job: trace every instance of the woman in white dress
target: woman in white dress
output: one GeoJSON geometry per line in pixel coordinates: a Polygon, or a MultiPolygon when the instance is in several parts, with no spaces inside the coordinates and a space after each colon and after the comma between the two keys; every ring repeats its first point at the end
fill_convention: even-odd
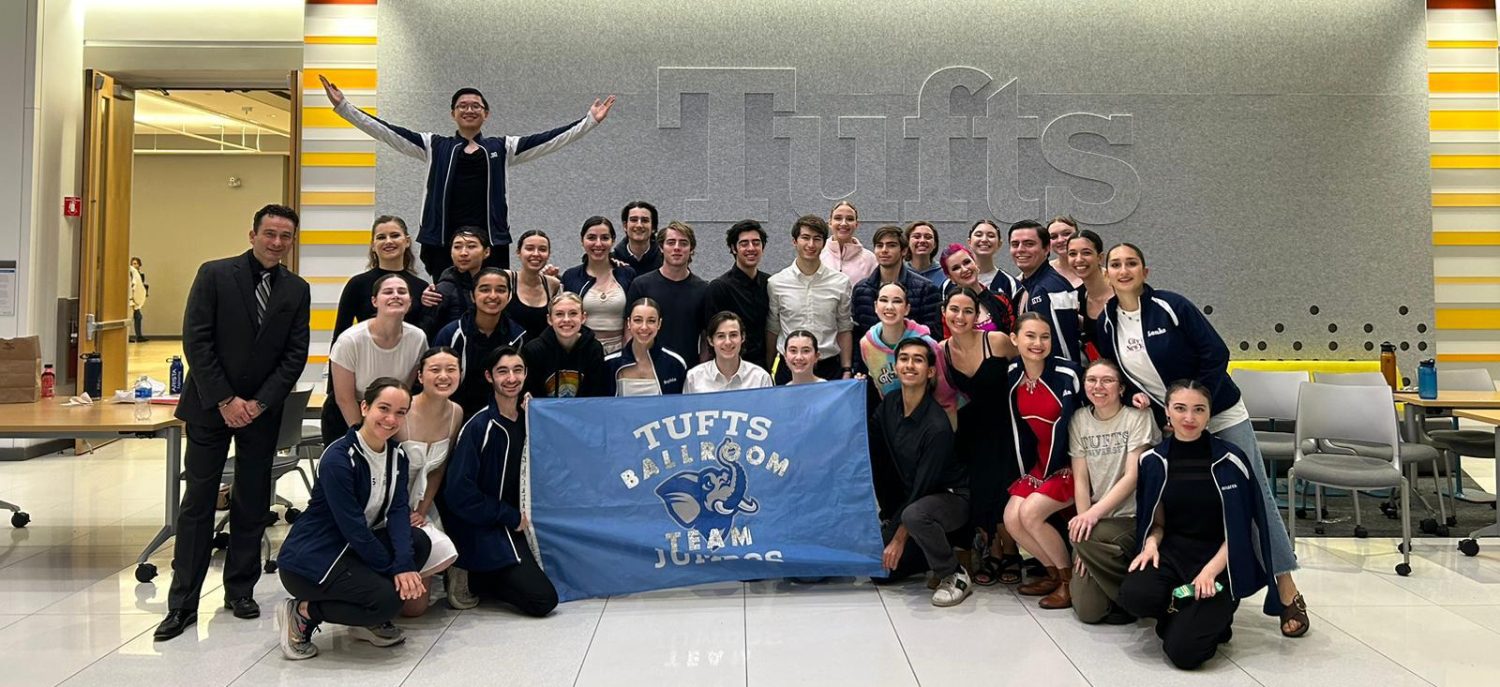
{"type": "MultiPolygon", "coordinates": [[[[417,363],[417,378],[422,391],[414,396],[400,439],[409,464],[408,472],[411,527],[423,529],[432,543],[430,555],[425,563],[420,564],[425,588],[431,589],[432,576],[448,567],[457,557],[456,547],[444,533],[434,501],[441,488],[448,453],[461,425],[463,410],[450,399],[458,387],[462,376],[457,352],[447,347],[434,347],[425,351],[417,363]]],[[[406,601],[402,611],[403,616],[414,617],[423,614],[430,605],[430,596],[425,594],[422,598],[406,601]]]]}

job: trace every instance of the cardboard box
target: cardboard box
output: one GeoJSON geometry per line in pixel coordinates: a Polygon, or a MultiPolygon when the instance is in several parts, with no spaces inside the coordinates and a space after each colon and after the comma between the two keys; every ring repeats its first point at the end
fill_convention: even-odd
{"type": "Polygon", "coordinates": [[[41,364],[39,352],[40,348],[39,338],[35,336],[12,339],[0,339],[0,403],[33,403],[39,401],[41,364]]]}

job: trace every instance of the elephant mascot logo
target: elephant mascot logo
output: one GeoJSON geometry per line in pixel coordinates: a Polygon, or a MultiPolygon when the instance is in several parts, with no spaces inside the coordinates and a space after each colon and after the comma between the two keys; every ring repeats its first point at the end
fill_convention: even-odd
{"type": "Polygon", "coordinates": [[[740,446],[726,437],[717,448],[712,458],[719,465],[706,467],[697,471],[682,471],[673,475],[658,486],[655,492],[662,501],[668,514],[683,528],[697,530],[706,536],[711,530],[718,530],[722,536],[729,532],[736,514],[753,514],[761,508],[756,500],[745,495],[747,486],[746,473],[740,462],[740,446]]]}

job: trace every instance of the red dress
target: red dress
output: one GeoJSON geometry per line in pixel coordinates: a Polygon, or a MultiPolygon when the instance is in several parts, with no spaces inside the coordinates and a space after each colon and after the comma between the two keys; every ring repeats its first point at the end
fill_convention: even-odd
{"type": "Polygon", "coordinates": [[[1037,454],[1034,467],[1011,485],[1008,491],[1012,496],[1024,498],[1034,493],[1040,493],[1060,503],[1065,503],[1074,499],[1074,478],[1069,468],[1061,469],[1049,476],[1044,474],[1048,460],[1051,455],[1054,425],[1060,420],[1062,409],[1060,403],[1044,385],[1023,383],[1016,390],[1016,408],[1036,439],[1037,454]]]}

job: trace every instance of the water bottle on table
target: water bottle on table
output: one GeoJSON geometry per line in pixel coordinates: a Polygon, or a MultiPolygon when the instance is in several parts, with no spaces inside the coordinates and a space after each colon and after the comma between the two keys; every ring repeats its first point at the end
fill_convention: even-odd
{"type": "Polygon", "coordinates": [[[149,420],[151,416],[150,401],[152,394],[152,389],[147,375],[141,375],[134,389],[134,418],[137,420],[149,420]]]}
{"type": "Polygon", "coordinates": [[[170,366],[168,389],[168,393],[175,396],[180,395],[184,377],[184,366],[181,356],[173,356],[168,359],[170,366]]]}
{"type": "Polygon", "coordinates": [[[1428,359],[1420,362],[1418,370],[1418,390],[1420,399],[1436,399],[1438,395],[1437,380],[1437,372],[1434,359],[1428,359]]]}

